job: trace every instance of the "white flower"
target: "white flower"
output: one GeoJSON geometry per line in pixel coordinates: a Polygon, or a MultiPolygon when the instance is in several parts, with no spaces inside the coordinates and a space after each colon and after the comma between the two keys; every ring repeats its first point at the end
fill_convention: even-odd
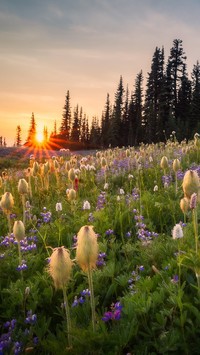
{"type": "Polygon", "coordinates": [[[84,201],[83,206],[83,210],[90,210],[91,206],[89,202],[90,201],[84,201]]]}
{"type": "Polygon", "coordinates": [[[153,160],[152,156],[149,156],[149,161],[150,163],[154,161],[153,160]]]}
{"type": "Polygon", "coordinates": [[[120,197],[118,194],[117,199],[118,203],[119,202],[121,198],[120,197]]]}
{"type": "Polygon", "coordinates": [[[155,185],[153,191],[156,192],[158,191],[158,185],[155,185]]]}
{"type": "Polygon", "coordinates": [[[104,190],[108,190],[109,185],[110,184],[106,183],[104,185],[104,190]]]}
{"type": "Polygon", "coordinates": [[[129,180],[133,179],[133,175],[129,174],[128,177],[129,180]]]}
{"type": "Polygon", "coordinates": [[[59,212],[57,211],[62,211],[62,203],[58,202],[57,204],[56,202],[56,211],[59,212]]]}
{"type": "Polygon", "coordinates": [[[124,195],[125,193],[123,189],[121,187],[119,191],[120,195],[124,195]]]}
{"type": "Polygon", "coordinates": [[[176,224],[173,229],[172,231],[172,235],[173,239],[178,239],[183,238],[183,232],[182,228],[180,224],[176,224]]]}

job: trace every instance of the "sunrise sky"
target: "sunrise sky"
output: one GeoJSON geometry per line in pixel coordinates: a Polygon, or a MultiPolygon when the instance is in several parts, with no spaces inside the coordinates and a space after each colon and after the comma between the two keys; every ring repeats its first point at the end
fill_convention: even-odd
{"type": "Polygon", "coordinates": [[[108,92],[112,103],[121,74],[124,80],[124,85],[129,85],[129,90],[133,88],[136,75],[142,68],[145,79],[150,68],[152,57],[156,46],[160,47],[164,46],[166,61],[174,39],[183,39],[183,48],[187,56],[189,78],[194,64],[200,59],[200,0],[29,0],[0,0],[0,96],[0,135],[6,138],[8,145],[13,145],[16,135],[16,128],[20,123],[22,130],[22,139],[24,144],[30,124],[31,113],[34,112],[38,130],[42,130],[45,124],[48,128],[49,133],[53,130],[54,120],[60,126],[66,91],[70,90],[72,110],[78,102],[89,118],[96,115],[100,118],[108,92]]]}

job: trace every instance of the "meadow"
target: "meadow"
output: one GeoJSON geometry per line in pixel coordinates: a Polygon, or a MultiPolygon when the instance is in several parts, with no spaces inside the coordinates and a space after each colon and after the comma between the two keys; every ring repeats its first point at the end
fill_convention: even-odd
{"type": "Polygon", "coordinates": [[[198,221],[199,211],[200,138],[197,133],[192,141],[178,143],[174,132],[166,143],[143,145],[137,148],[115,148],[86,155],[76,154],[64,149],[57,153],[49,153],[49,157],[31,156],[24,159],[0,158],[0,184],[0,354],[89,354],[101,355],[124,354],[128,355],[159,354],[199,354],[200,342],[200,254],[198,221]]]}

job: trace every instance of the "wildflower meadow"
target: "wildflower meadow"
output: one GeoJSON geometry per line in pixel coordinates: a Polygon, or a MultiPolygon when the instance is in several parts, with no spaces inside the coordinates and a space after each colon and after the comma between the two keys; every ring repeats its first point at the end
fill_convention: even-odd
{"type": "Polygon", "coordinates": [[[166,143],[146,145],[141,144],[138,148],[131,147],[109,149],[86,155],[76,154],[64,149],[46,158],[31,156],[18,165],[16,159],[7,170],[1,165],[0,182],[0,354],[86,354],[105,355],[182,354],[200,354],[200,275],[199,214],[200,138],[197,133],[192,141],[178,143],[174,132],[166,143]]]}

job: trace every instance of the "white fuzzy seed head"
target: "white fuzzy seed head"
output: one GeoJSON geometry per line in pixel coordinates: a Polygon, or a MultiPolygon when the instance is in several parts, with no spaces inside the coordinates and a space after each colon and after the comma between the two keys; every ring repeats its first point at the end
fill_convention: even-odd
{"type": "Polygon", "coordinates": [[[13,207],[14,203],[13,197],[11,193],[9,192],[5,192],[1,199],[0,204],[1,209],[2,207],[3,212],[7,214],[10,213],[13,207]]]}
{"type": "Polygon", "coordinates": [[[197,172],[192,170],[188,170],[185,174],[183,180],[182,186],[185,197],[189,198],[190,199],[192,194],[195,193],[198,195],[199,187],[199,177],[197,172]]]}
{"type": "Polygon", "coordinates": [[[69,251],[63,246],[54,249],[52,254],[50,258],[49,267],[48,272],[49,270],[49,273],[53,279],[55,288],[58,289],[62,289],[66,286],[69,281],[73,263],[71,259],[70,258],[69,251]]]}
{"type": "Polygon", "coordinates": [[[93,230],[93,226],[89,226],[87,225],[82,227],[81,228],[77,235],[77,241],[76,258],[77,262],[83,271],[87,272],[90,269],[96,268],[96,263],[98,256],[98,249],[97,236],[93,230]]]}
{"type": "Polygon", "coordinates": [[[27,181],[23,178],[19,180],[18,185],[18,190],[19,194],[23,195],[28,194],[28,192],[29,190],[27,181]]]}
{"type": "Polygon", "coordinates": [[[25,238],[25,230],[24,223],[20,220],[14,222],[13,231],[14,237],[17,241],[18,243],[25,238]]]}

